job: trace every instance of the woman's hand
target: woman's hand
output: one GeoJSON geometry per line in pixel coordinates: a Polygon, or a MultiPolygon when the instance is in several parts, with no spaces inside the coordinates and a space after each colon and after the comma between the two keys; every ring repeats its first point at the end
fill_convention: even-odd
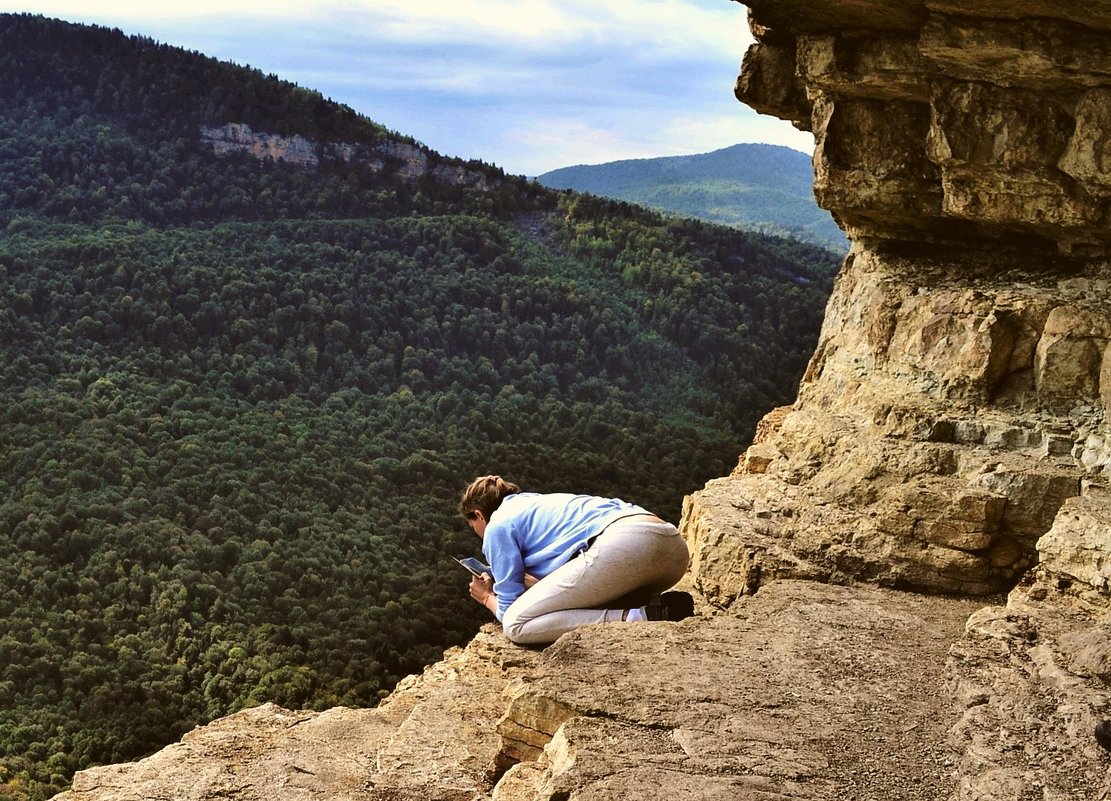
{"type": "Polygon", "coordinates": [[[490,599],[494,599],[494,608],[496,608],[496,596],[492,589],[493,585],[493,577],[485,573],[480,576],[473,576],[469,586],[469,593],[472,598],[490,610],[490,599]]]}

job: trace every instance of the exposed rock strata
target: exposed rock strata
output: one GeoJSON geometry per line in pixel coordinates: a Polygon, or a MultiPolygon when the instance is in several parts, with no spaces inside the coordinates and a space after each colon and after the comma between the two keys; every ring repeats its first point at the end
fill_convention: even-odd
{"type": "Polygon", "coordinates": [[[794,407],[777,413],[774,426],[764,426],[733,476],[712,483],[689,502],[684,525],[697,554],[694,583],[716,605],[727,606],[738,592],[754,592],[753,570],[771,576],[818,577],[829,580],[867,579],[924,590],[984,594],[1008,588],[1036,561],[1035,543],[1050,527],[1062,503],[1106,482],[1108,465],[1102,379],[1111,317],[1093,312],[1107,287],[1107,278],[988,270],[991,264],[1014,264],[1006,260],[913,258],[859,249],[850,256],[828,309],[822,338],[794,407]],[[742,550],[752,565],[739,572],[733,565],[742,550]]]}
{"type": "Polygon", "coordinates": [[[201,140],[211,145],[216,155],[221,156],[243,153],[260,160],[269,159],[308,169],[317,167],[322,159],[360,164],[374,172],[390,170],[407,182],[414,182],[426,176],[443,183],[488,191],[495,187],[486,172],[470,168],[457,160],[437,160],[425,149],[417,145],[389,139],[374,145],[316,142],[297,134],[290,136],[254,131],[244,123],[229,123],[218,127],[202,126],[200,132],[201,140]]]}
{"type": "Polygon", "coordinates": [[[1040,563],[1010,595],[1005,606],[983,608],[969,619],[964,637],[951,649],[948,668],[949,691],[962,716],[950,733],[950,744],[961,754],[956,801],[1028,798],[1111,799],[1111,760],[1091,735],[1096,722],[1111,716],[1111,626],[1106,595],[1111,574],[1107,556],[1111,548],[1111,496],[1095,494],[1066,502],[1052,528],[1039,542],[1040,563]]]}
{"type": "Polygon", "coordinates": [[[692,583],[717,607],[759,587],[761,575],[863,579],[933,591],[988,593],[1008,588],[1037,561],[1035,545],[1065,501],[1106,485],[1111,468],[1106,417],[1111,395],[1111,288],[1107,136],[1111,61],[1111,11],[1097,5],[934,2],[907,3],[753,0],[749,14],[758,42],[747,56],[736,88],[740,99],[816,133],[816,193],[855,240],[831,299],[820,342],[795,403],[760,434],[731,477],[714,483],[689,502],[684,526],[698,553],[692,583]]]}
{"type": "Polygon", "coordinates": [[[805,3],[756,0],[749,4],[760,43],[747,59],[736,90],[743,101],[814,132],[818,143],[815,160],[817,196],[856,240],[876,238],[910,242],[949,242],[981,248],[990,240],[1005,248],[1020,242],[1028,249],[1100,255],[1109,242],[1106,140],[1111,49],[1096,6],[1067,3],[1028,4],[831,2],[805,3]]]}

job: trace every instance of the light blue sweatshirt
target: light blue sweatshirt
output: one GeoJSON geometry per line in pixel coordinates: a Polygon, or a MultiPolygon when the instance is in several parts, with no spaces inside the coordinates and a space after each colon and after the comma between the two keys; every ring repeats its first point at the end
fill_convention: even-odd
{"type": "Polygon", "coordinates": [[[648,513],[642,507],[616,499],[562,493],[544,494],[526,492],[506,496],[489,519],[483,538],[482,551],[492,569],[497,603],[496,617],[500,621],[508,608],[524,591],[523,577],[527,573],[541,579],[574,557],[588,541],[617,519],[631,515],[648,513]]]}

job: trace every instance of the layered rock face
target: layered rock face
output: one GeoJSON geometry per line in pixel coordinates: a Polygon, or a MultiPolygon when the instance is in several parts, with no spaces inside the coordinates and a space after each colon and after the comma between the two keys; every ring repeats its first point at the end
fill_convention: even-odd
{"type": "Polygon", "coordinates": [[[228,123],[221,126],[201,126],[199,132],[201,140],[212,146],[214,154],[221,157],[237,154],[247,154],[259,160],[271,159],[305,169],[315,169],[322,159],[362,164],[374,172],[393,170],[398,177],[412,183],[426,176],[443,183],[486,191],[497,187],[485,171],[469,168],[466,164],[453,159],[441,161],[419,146],[389,139],[375,145],[317,142],[297,134],[286,136],[280,134],[256,131],[244,123],[228,123]]]}
{"type": "Polygon", "coordinates": [[[736,91],[743,101],[815,133],[816,193],[855,241],[829,306],[821,340],[793,407],[769,419],[734,475],[692,501],[688,529],[700,547],[696,581],[712,604],[724,607],[769,577],[863,578],[922,590],[986,594],[1007,589],[1037,561],[1037,544],[1066,500],[1105,485],[1111,468],[1106,412],[1111,399],[1111,273],[1106,260],[1111,241],[1110,129],[1111,9],[1098,4],[941,2],[751,2],[749,6],[757,43],[747,55],[736,91]],[[740,538],[715,521],[711,509],[752,509],[740,538]]]}

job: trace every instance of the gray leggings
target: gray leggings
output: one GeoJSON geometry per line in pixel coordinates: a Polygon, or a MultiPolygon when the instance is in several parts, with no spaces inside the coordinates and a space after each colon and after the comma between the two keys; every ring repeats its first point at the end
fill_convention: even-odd
{"type": "Polygon", "coordinates": [[[673,524],[635,521],[626,523],[619,520],[609,525],[595,540],[589,549],[546,576],[522,594],[507,610],[503,617],[503,629],[511,641],[521,644],[540,644],[552,642],[564,633],[582,625],[621,620],[624,609],[644,605],[652,595],[672,587],[685,573],[689,557],[687,547],[673,524]]]}

